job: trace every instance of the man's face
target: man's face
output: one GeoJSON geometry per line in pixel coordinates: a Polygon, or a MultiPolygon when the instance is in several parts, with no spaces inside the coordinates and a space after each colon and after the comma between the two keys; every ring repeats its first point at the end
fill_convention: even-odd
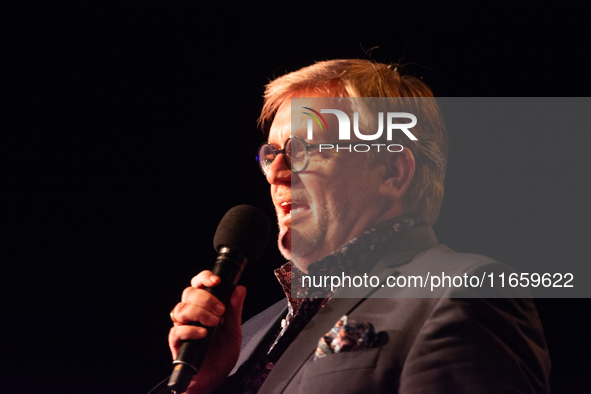
{"type": "MultiPolygon", "coordinates": [[[[330,253],[359,234],[366,228],[380,223],[380,215],[387,207],[388,201],[379,194],[379,187],[385,172],[385,167],[378,165],[370,166],[367,153],[343,151],[337,153],[333,150],[320,152],[316,149],[311,152],[309,164],[305,171],[294,173],[286,166],[282,157],[276,158],[267,177],[271,187],[271,193],[277,214],[280,232],[278,241],[280,250],[285,257],[292,260],[301,270],[307,271],[307,266],[330,253]]],[[[271,127],[268,142],[278,148],[283,148],[286,140],[292,135],[306,138],[307,118],[303,115],[294,120],[294,131],[291,126],[291,103],[289,99],[279,110],[271,127]]],[[[309,144],[332,143],[339,142],[337,133],[331,134],[314,129],[313,141],[306,140],[309,144]]],[[[327,114],[328,130],[338,130],[336,117],[327,114]]],[[[322,108],[332,108],[328,101],[322,108]]]]}

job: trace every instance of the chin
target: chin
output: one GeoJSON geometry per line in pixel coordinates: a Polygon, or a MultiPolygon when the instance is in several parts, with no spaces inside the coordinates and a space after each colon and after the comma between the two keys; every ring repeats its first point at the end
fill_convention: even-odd
{"type": "Polygon", "coordinates": [[[307,266],[322,257],[321,250],[324,243],[324,235],[319,231],[313,232],[306,231],[302,233],[292,228],[291,247],[291,259],[301,271],[307,272],[307,266]]]}
{"type": "Polygon", "coordinates": [[[278,247],[280,252],[286,260],[291,260],[291,228],[280,228],[280,233],[278,239],[278,247]]]}

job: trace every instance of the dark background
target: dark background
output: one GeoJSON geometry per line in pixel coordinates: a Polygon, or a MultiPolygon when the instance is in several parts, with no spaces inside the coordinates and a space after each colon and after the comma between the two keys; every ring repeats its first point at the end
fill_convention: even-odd
{"type": "MultiPolygon", "coordinates": [[[[216,225],[227,210],[236,204],[253,204],[274,217],[267,184],[254,161],[256,149],[264,139],[256,124],[266,81],[320,60],[339,58],[370,58],[382,62],[401,62],[406,73],[422,78],[439,97],[589,96],[589,8],[573,2],[507,2],[438,4],[433,2],[352,2],[316,3],[293,1],[240,5],[218,2],[214,5],[90,1],[83,5],[73,2],[2,3],[2,120],[1,124],[3,273],[2,370],[1,393],[145,393],[169,373],[171,361],[167,345],[170,312],[193,275],[212,265],[215,255],[211,244],[216,225]]],[[[485,254],[511,264],[523,259],[568,264],[589,264],[589,214],[589,130],[557,130],[553,137],[528,130],[514,142],[511,155],[499,147],[497,135],[458,135],[450,128],[450,153],[446,195],[436,230],[441,242],[457,250],[485,254]]],[[[556,393],[586,392],[590,386],[590,301],[583,300],[536,299],[553,360],[552,385],[556,393]]],[[[271,270],[283,262],[272,240],[260,261],[252,265],[242,278],[249,291],[245,319],[282,297],[271,270]]],[[[575,278],[582,287],[589,278],[575,278]]]]}

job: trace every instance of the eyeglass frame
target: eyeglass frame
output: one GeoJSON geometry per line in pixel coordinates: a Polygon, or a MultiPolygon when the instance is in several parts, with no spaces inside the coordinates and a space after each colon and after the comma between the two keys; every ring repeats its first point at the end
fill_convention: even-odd
{"type": "Polygon", "coordinates": [[[279,154],[283,154],[284,162],[286,165],[292,172],[297,173],[305,171],[309,164],[310,158],[310,154],[312,149],[316,149],[323,145],[327,144],[334,145],[338,148],[340,146],[351,146],[353,143],[331,143],[329,142],[321,144],[308,144],[303,138],[296,136],[290,136],[284,143],[284,149],[277,149],[271,144],[267,142],[260,145],[258,151],[258,153],[255,159],[259,163],[259,167],[265,176],[268,175],[269,171],[265,172],[261,163],[259,159],[260,155],[261,149],[267,145],[271,147],[274,156],[272,163],[273,163],[279,154]],[[305,164],[301,170],[293,170],[291,163],[291,156],[290,154],[288,163],[288,158],[285,152],[285,147],[291,139],[296,139],[303,143],[306,152],[304,162],[305,164]]]}

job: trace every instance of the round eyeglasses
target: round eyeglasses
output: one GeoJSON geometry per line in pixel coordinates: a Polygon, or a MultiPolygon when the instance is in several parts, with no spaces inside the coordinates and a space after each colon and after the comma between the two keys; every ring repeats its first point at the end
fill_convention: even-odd
{"type": "MultiPolygon", "coordinates": [[[[277,155],[282,154],[286,165],[292,172],[297,173],[305,170],[309,163],[311,151],[320,147],[320,143],[316,145],[310,144],[300,137],[292,136],[286,140],[283,149],[277,149],[272,145],[268,143],[262,144],[259,148],[257,159],[261,170],[265,176],[269,173],[271,167],[277,155]]],[[[342,147],[350,147],[351,143],[327,143],[333,146],[342,147]]]]}
{"type": "Polygon", "coordinates": [[[286,140],[283,149],[277,149],[272,145],[268,143],[264,143],[259,147],[257,159],[261,170],[265,176],[269,173],[271,167],[275,159],[279,154],[283,154],[284,161],[287,167],[291,169],[292,172],[300,172],[305,170],[308,165],[311,148],[312,149],[316,148],[320,145],[313,145],[307,144],[301,137],[293,136],[286,140]]]}

